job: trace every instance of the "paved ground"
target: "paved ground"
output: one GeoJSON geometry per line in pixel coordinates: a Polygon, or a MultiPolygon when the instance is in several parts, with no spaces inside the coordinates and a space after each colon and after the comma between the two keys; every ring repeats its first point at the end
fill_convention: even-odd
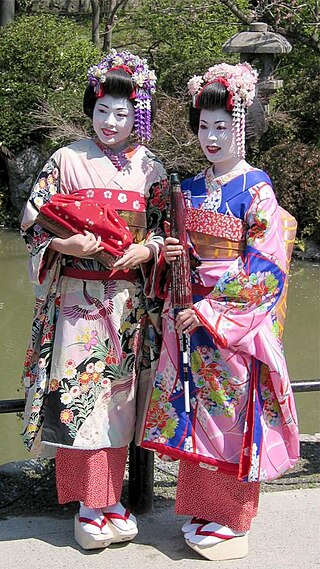
{"type": "Polygon", "coordinates": [[[240,560],[217,562],[210,562],[201,558],[185,545],[180,528],[185,518],[175,516],[172,507],[156,507],[152,513],[139,517],[139,533],[135,541],[125,545],[114,545],[108,549],[97,552],[85,552],[78,548],[73,539],[72,520],[54,516],[8,517],[0,522],[0,569],[30,569],[41,567],[48,569],[67,569],[75,567],[81,569],[197,569],[215,565],[216,569],[315,569],[320,566],[319,526],[320,518],[320,489],[309,489],[280,492],[262,493],[259,512],[250,535],[250,553],[247,558],[240,560]]]}

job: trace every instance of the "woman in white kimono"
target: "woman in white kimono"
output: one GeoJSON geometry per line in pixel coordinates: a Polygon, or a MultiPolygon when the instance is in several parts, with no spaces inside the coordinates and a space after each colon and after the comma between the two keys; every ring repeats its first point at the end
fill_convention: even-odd
{"type": "Polygon", "coordinates": [[[163,243],[162,225],[166,204],[166,175],[161,163],[144,145],[130,143],[130,135],[134,128],[140,142],[151,137],[152,101],[156,77],[145,61],[127,51],[120,53],[113,50],[97,66],[90,67],[88,74],[89,84],[84,95],[84,110],[92,120],[96,137],[78,141],[55,152],[43,168],[32,191],[24,212],[22,230],[30,255],[30,277],[36,288],[36,302],[31,339],[24,366],[23,378],[26,389],[24,440],[29,449],[47,456],[56,454],[56,479],[59,503],[80,501],[80,512],[75,518],[75,539],[85,549],[106,547],[113,542],[131,540],[137,533],[136,519],[120,503],[128,446],[134,435],[136,419],[137,369],[139,365],[139,393],[144,391],[144,379],[149,378],[157,348],[151,322],[157,309],[152,300],[153,290],[152,271],[163,243]],[[84,232],[61,238],[40,224],[41,208],[51,203],[58,194],[73,195],[75,208],[84,208],[84,232]],[[98,257],[103,248],[95,217],[89,213],[95,206],[113,216],[113,223],[123,231],[123,238],[117,240],[118,260],[108,269],[99,262],[98,257]],[[149,351],[140,349],[147,333],[149,351]]]}

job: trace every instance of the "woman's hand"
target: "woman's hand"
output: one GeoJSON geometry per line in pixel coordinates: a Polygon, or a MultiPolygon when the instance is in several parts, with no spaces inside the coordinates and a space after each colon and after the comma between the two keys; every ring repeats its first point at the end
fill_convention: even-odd
{"type": "Polygon", "coordinates": [[[92,233],[88,231],[84,230],[84,234],[77,234],[65,239],[58,238],[54,238],[49,246],[50,249],[57,251],[63,254],[78,257],[89,257],[94,255],[94,254],[103,250],[103,246],[100,246],[101,240],[100,236],[97,237],[92,233]]]}
{"type": "Polygon", "coordinates": [[[171,237],[167,237],[165,240],[164,245],[162,251],[165,259],[168,264],[169,264],[177,259],[177,257],[181,256],[183,250],[183,246],[179,244],[179,240],[175,238],[171,237]]]}
{"type": "Polygon", "coordinates": [[[200,321],[197,316],[195,312],[191,307],[187,309],[183,310],[177,315],[176,320],[175,326],[178,333],[186,332],[190,333],[192,330],[201,325],[200,321]]]}
{"type": "Polygon", "coordinates": [[[120,270],[136,268],[140,264],[148,262],[154,256],[150,248],[143,245],[137,244],[132,244],[127,250],[124,254],[113,266],[114,269],[120,270]]]}

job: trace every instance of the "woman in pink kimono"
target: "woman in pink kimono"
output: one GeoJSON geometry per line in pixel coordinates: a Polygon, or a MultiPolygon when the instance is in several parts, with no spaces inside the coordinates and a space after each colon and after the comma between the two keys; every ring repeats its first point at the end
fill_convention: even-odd
{"type": "MultiPolygon", "coordinates": [[[[291,217],[278,206],[268,175],[245,162],[245,116],[254,99],[257,75],[248,64],[229,65],[221,64],[210,68],[203,76],[193,76],[188,85],[193,101],[190,111],[190,124],[210,165],[196,176],[182,182],[182,189],[186,205],[186,226],[190,241],[193,305],[176,315],[172,306],[170,289],[167,294],[163,314],[163,342],[153,390],[146,419],[143,446],[180,461],[176,507],[177,514],[193,516],[182,528],[187,544],[208,559],[216,560],[246,556],[248,549],[248,530],[257,511],[259,495],[259,481],[277,478],[298,461],[299,448],[296,415],[281,340],[283,306],[288,266],[283,225],[285,220],[291,217]],[[185,404],[183,381],[183,368],[179,339],[183,331],[189,337],[188,374],[190,397],[190,411],[185,404]]],[[[182,247],[177,239],[170,237],[165,241],[162,257],[168,265],[181,254],[182,247]]]]}
{"type": "Polygon", "coordinates": [[[92,120],[96,138],[81,140],[56,151],[45,165],[32,191],[24,213],[22,228],[30,255],[30,277],[36,288],[36,302],[31,341],[27,352],[23,376],[27,393],[25,415],[24,440],[29,449],[47,456],[56,456],[56,478],[59,503],[80,501],[80,510],[75,519],[75,539],[84,549],[106,547],[113,542],[131,540],[137,533],[136,519],[120,503],[128,446],[135,431],[137,396],[137,371],[139,367],[139,393],[143,400],[143,392],[156,358],[157,348],[152,323],[157,307],[153,300],[153,283],[152,270],[163,244],[162,226],[166,202],[166,176],[162,163],[142,144],[132,144],[129,138],[134,127],[139,141],[151,138],[152,101],[156,77],[145,61],[127,51],[120,53],[113,50],[98,65],[90,68],[88,74],[89,84],[84,95],[84,110],[92,120]],[[40,223],[41,209],[53,204],[59,193],[59,205],[51,209],[64,212],[64,221],[68,221],[70,200],[80,213],[83,208],[83,231],[64,238],[46,230],[40,223]],[[112,234],[111,226],[105,228],[118,255],[112,267],[108,269],[97,260],[103,251],[98,214],[109,216],[116,231],[120,230],[120,238],[112,234]]]}

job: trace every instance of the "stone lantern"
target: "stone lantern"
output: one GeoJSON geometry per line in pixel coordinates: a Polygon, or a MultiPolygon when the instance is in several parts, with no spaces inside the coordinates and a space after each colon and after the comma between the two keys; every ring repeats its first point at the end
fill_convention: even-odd
{"type": "Polygon", "coordinates": [[[249,26],[249,30],[238,33],[224,43],[221,49],[226,53],[240,53],[240,62],[254,63],[255,60],[261,64],[257,67],[262,67],[259,74],[258,87],[259,94],[262,95],[262,101],[266,107],[267,112],[269,99],[283,84],[283,80],[274,79],[275,57],[276,54],[290,53],[292,47],[290,43],[280,34],[268,31],[268,24],[261,22],[252,22],[249,26]]]}

